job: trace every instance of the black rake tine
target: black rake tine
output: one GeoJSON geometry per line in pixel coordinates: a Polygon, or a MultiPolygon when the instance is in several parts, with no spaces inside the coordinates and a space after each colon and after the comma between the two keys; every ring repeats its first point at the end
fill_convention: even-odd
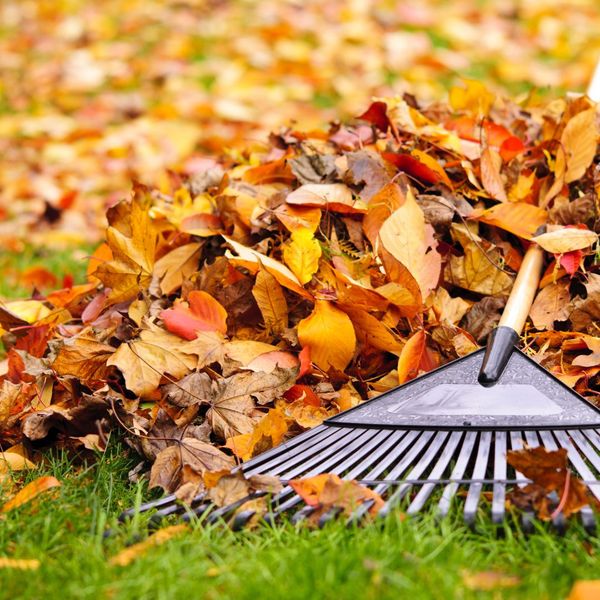
{"type": "MultiPolygon", "coordinates": [[[[477,441],[478,433],[473,431],[468,431],[465,436],[458,458],[450,477],[452,479],[461,479],[467,467],[470,458],[472,454],[475,443],[477,441]]],[[[458,489],[459,484],[455,483],[448,483],[445,487],[438,505],[437,513],[439,518],[445,517],[449,512],[452,500],[458,489]]]]}
{"type": "MultiPolygon", "coordinates": [[[[507,476],[507,462],[506,458],[507,446],[507,437],[506,432],[495,432],[494,469],[494,479],[498,481],[506,480],[507,476]]],[[[505,516],[506,487],[504,483],[496,483],[493,485],[492,508],[492,522],[496,524],[501,524],[505,516]]]]}
{"type": "MultiPolygon", "coordinates": [[[[435,436],[430,443],[424,454],[413,467],[407,475],[406,479],[418,479],[431,463],[438,454],[448,436],[448,431],[440,431],[435,436]]],[[[382,510],[384,516],[389,513],[391,509],[399,503],[412,487],[411,483],[406,483],[401,485],[391,494],[382,510]]]]}
{"type": "MultiPolygon", "coordinates": [[[[473,479],[481,479],[485,477],[485,473],[487,468],[492,440],[492,432],[488,431],[483,431],[480,436],[478,449],[473,474],[473,479]]],[[[482,483],[472,483],[469,487],[464,507],[464,520],[469,526],[474,523],[483,485],[482,483]]]]}
{"type": "MultiPolygon", "coordinates": [[[[454,431],[451,434],[429,476],[431,480],[441,478],[452,458],[455,454],[456,449],[463,435],[461,431],[454,431]]],[[[406,511],[408,515],[414,515],[420,512],[431,494],[434,490],[437,484],[435,483],[425,483],[421,488],[414,498],[406,511]]]]}

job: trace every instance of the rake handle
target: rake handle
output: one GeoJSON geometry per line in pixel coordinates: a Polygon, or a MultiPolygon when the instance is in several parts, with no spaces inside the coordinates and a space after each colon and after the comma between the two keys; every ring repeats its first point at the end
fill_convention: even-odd
{"type": "Polygon", "coordinates": [[[498,382],[506,366],[525,323],[539,284],[543,263],[543,251],[536,243],[532,243],[524,256],[523,260],[497,328],[490,335],[478,379],[479,383],[486,387],[492,386],[498,382]]]}

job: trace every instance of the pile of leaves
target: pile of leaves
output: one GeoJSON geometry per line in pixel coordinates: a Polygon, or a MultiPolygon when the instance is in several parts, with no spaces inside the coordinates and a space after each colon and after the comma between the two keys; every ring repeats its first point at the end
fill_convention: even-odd
{"type": "Polygon", "coordinates": [[[0,5],[0,69],[0,246],[19,251],[25,241],[39,246],[79,244],[102,237],[105,209],[127,193],[132,177],[168,193],[168,169],[191,174],[203,172],[210,157],[228,147],[234,156],[252,143],[259,145],[270,130],[293,121],[304,130],[359,113],[374,95],[392,96],[407,91],[426,99],[441,98],[460,77],[470,77],[511,93],[524,93],[534,86],[553,90],[585,90],[600,52],[600,11],[596,0],[534,2],[421,0],[412,4],[400,1],[294,0],[102,0],[3,0],[0,5]]]}
{"type": "MultiPolygon", "coordinates": [[[[5,456],[48,445],[85,449],[102,448],[116,427],[151,465],[150,483],[186,498],[215,483],[234,466],[338,413],[479,347],[496,324],[527,246],[538,242],[547,252],[547,264],[522,342],[528,354],[567,384],[593,401],[599,391],[600,351],[600,275],[598,271],[598,117],[596,108],[585,96],[556,101],[542,107],[519,105],[492,95],[479,83],[453,89],[449,104],[420,105],[413,96],[377,100],[354,121],[325,130],[300,131],[290,128],[271,135],[266,149],[217,160],[190,178],[172,173],[168,189],[155,190],[136,183],[131,196],[108,209],[106,239],[89,260],[88,282],[1,306],[0,323],[7,352],[0,388],[0,442],[5,456]]],[[[320,488],[335,489],[335,482],[322,480],[320,488]]],[[[254,483],[229,482],[250,489],[254,483]]]]}

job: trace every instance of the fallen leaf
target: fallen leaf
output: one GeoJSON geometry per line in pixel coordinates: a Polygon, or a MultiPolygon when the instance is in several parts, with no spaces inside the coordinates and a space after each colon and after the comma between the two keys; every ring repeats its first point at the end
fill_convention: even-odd
{"type": "Polygon", "coordinates": [[[466,570],[462,570],[461,574],[463,585],[468,589],[476,591],[490,591],[518,586],[521,582],[521,578],[516,576],[506,574],[501,572],[493,571],[474,572],[466,570]]]}
{"type": "Polygon", "coordinates": [[[316,300],[313,313],[298,323],[298,338],[302,347],[309,347],[311,360],[324,371],[328,371],[330,367],[340,370],[344,369],[353,358],[356,345],[356,337],[350,318],[345,313],[330,302],[325,300],[316,300]]]}
{"type": "Polygon", "coordinates": [[[479,212],[475,212],[469,217],[484,223],[499,227],[516,235],[525,239],[531,239],[541,225],[545,224],[548,216],[546,211],[537,206],[521,202],[506,202],[496,205],[489,209],[479,212]]]}
{"type": "Polygon", "coordinates": [[[404,203],[384,222],[379,231],[379,240],[383,247],[408,270],[414,279],[418,282],[423,298],[427,297],[429,293],[437,284],[441,263],[439,255],[434,248],[428,248],[426,234],[424,214],[412,194],[408,194],[404,203]]]}
{"type": "Polygon", "coordinates": [[[553,329],[555,321],[564,321],[569,317],[570,311],[569,306],[570,296],[568,283],[563,281],[550,284],[545,287],[538,293],[530,310],[529,315],[537,329],[553,329]]]}
{"type": "Polygon", "coordinates": [[[203,291],[194,290],[189,293],[187,302],[176,301],[174,307],[161,312],[160,316],[164,323],[167,330],[187,340],[192,340],[196,338],[198,332],[219,332],[225,334],[227,330],[227,311],[218,301],[209,294],[203,291]]]}
{"type": "Polygon", "coordinates": [[[160,280],[160,286],[161,292],[165,295],[170,295],[182,286],[183,281],[187,279],[197,270],[202,246],[202,243],[191,243],[180,246],[169,252],[155,262],[153,274],[160,280]]]}
{"type": "Polygon", "coordinates": [[[296,276],[299,282],[303,285],[311,281],[313,275],[317,272],[322,251],[319,242],[314,237],[312,232],[308,229],[298,229],[291,233],[291,240],[283,247],[283,253],[284,261],[296,276]]]}
{"type": "Polygon", "coordinates": [[[585,580],[575,581],[567,599],[568,600],[597,600],[600,596],[600,579],[596,580],[585,580]]]}
{"type": "Polygon", "coordinates": [[[6,557],[0,557],[0,569],[32,570],[37,570],[41,565],[40,560],[36,559],[18,559],[6,557]]]}
{"type": "Polygon", "coordinates": [[[561,143],[566,155],[566,170],[564,178],[566,183],[572,182],[581,178],[591,163],[596,153],[598,141],[598,131],[596,123],[597,116],[597,112],[596,108],[591,108],[578,113],[568,121],[561,136],[561,143]]]}
{"type": "Polygon", "coordinates": [[[122,344],[110,357],[106,364],[116,366],[123,374],[128,389],[138,395],[143,397],[152,393],[158,386],[162,377],[167,374],[177,379],[181,378],[194,368],[197,361],[188,353],[182,352],[182,343],[180,338],[158,328],[154,328],[141,330],[138,339],[122,344]]]}
{"type": "Polygon", "coordinates": [[[347,214],[358,214],[366,212],[366,206],[359,198],[355,199],[350,188],[343,184],[306,184],[301,186],[289,194],[286,198],[287,204],[323,208],[336,212],[347,214]]]}
{"type": "Polygon", "coordinates": [[[115,348],[101,342],[94,338],[91,332],[70,339],[66,339],[51,367],[60,375],[76,377],[84,382],[94,381],[99,382],[106,380],[111,370],[107,362],[111,355],[115,352],[115,348]]]}
{"type": "Polygon", "coordinates": [[[402,384],[415,378],[418,374],[421,361],[425,348],[426,336],[424,331],[420,330],[411,336],[402,349],[399,357],[397,371],[398,369],[398,383],[402,384]]]}
{"type": "Polygon", "coordinates": [[[487,146],[482,152],[480,162],[481,178],[484,188],[492,198],[505,202],[507,201],[507,196],[503,180],[501,175],[502,159],[498,153],[487,146]]]}
{"type": "Polygon", "coordinates": [[[263,318],[266,328],[275,333],[281,333],[288,325],[288,306],[282,288],[274,276],[262,268],[257,274],[252,293],[256,301],[263,318]]]}
{"type": "Polygon", "coordinates": [[[148,552],[152,548],[164,543],[171,539],[181,535],[190,530],[187,524],[179,524],[163,528],[150,535],[147,539],[126,548],[117,554],[110,558],[109,563],[112,566],[118,566],[123,567],[127,566],[148,552]]]}
{"type": "Polygon", "coordinates": [[[592,231],[585,229],[565,227],[536,236],[531,239],[548,252],[560,254],[576,250],[588,248],[598,242],[598,234],[592,231]]]}
{"type": "Polygon", "coordinates": [[[54,476],[44,476],[36,479],[28,484],[23,488],[12,498],[4,504],[0,510],[4,514],[29,502],[40,494],[48,490],[58,487],[62,485],[54,476]]]}

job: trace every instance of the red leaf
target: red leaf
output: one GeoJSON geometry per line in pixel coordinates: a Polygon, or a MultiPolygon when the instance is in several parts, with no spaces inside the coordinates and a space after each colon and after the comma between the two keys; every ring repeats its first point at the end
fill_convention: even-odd
{"type": "Polygon", "coordinates": [[[301,384],[296,384],[284,393],[284,398],[289,401],[292,402],[299,400],[305,405],[320,407],[321,403],[320,399],[309,386],[301,384]]]}
{"type": "Polygon", "coordinates": [[[437,173],[412,156],[408,154],[385,152],[381,155],[386,160],[395,166],[400,170],[416,178],[432,184],[438,183],[443,180],[439,173],[437,173]]]}
{"type": "Polygon", "coordinates": [[[367,121],[375,126],[383,132],[387,132],[390,126],[390,122],[387,113],[387,106],[385,102],[377,101],[372,103],[364,113],[356,118],[367,121]]]}
{"type": "Polygon", "coordinates": [[[297,378],[299,378],[311,372],[312,368],[312,364],[310,354],[310,346],[305,346],[299,354],[300,364],[300,370],[297,378]]]}
{"type": "Polygon", "coordinates": [[[499,152],[503,160],[507,162],[525,150],[525,145],[518,137],[514,136],[510,136],[501,143],[499,152]]]}
{"type": "Polygon", "coordinates": [[[188,302],[178,301],[173,308],[162,311],[160,316],[169,331],[185,339],[191,340],[195,339],[199,331],[218,331],[224,334],[227,330],[227,313],[224,307],[208,293],[201,291],[191,291],[188,297],[188,302]]]}
{"type": "Polygon", "coordinates": [[[580,266],[584,256],[584,252],[581,250],[574,250],[560,255],[555,255],[560,265],[566,270],[568,274],[572,276],[576,273],[580,266]]]}

